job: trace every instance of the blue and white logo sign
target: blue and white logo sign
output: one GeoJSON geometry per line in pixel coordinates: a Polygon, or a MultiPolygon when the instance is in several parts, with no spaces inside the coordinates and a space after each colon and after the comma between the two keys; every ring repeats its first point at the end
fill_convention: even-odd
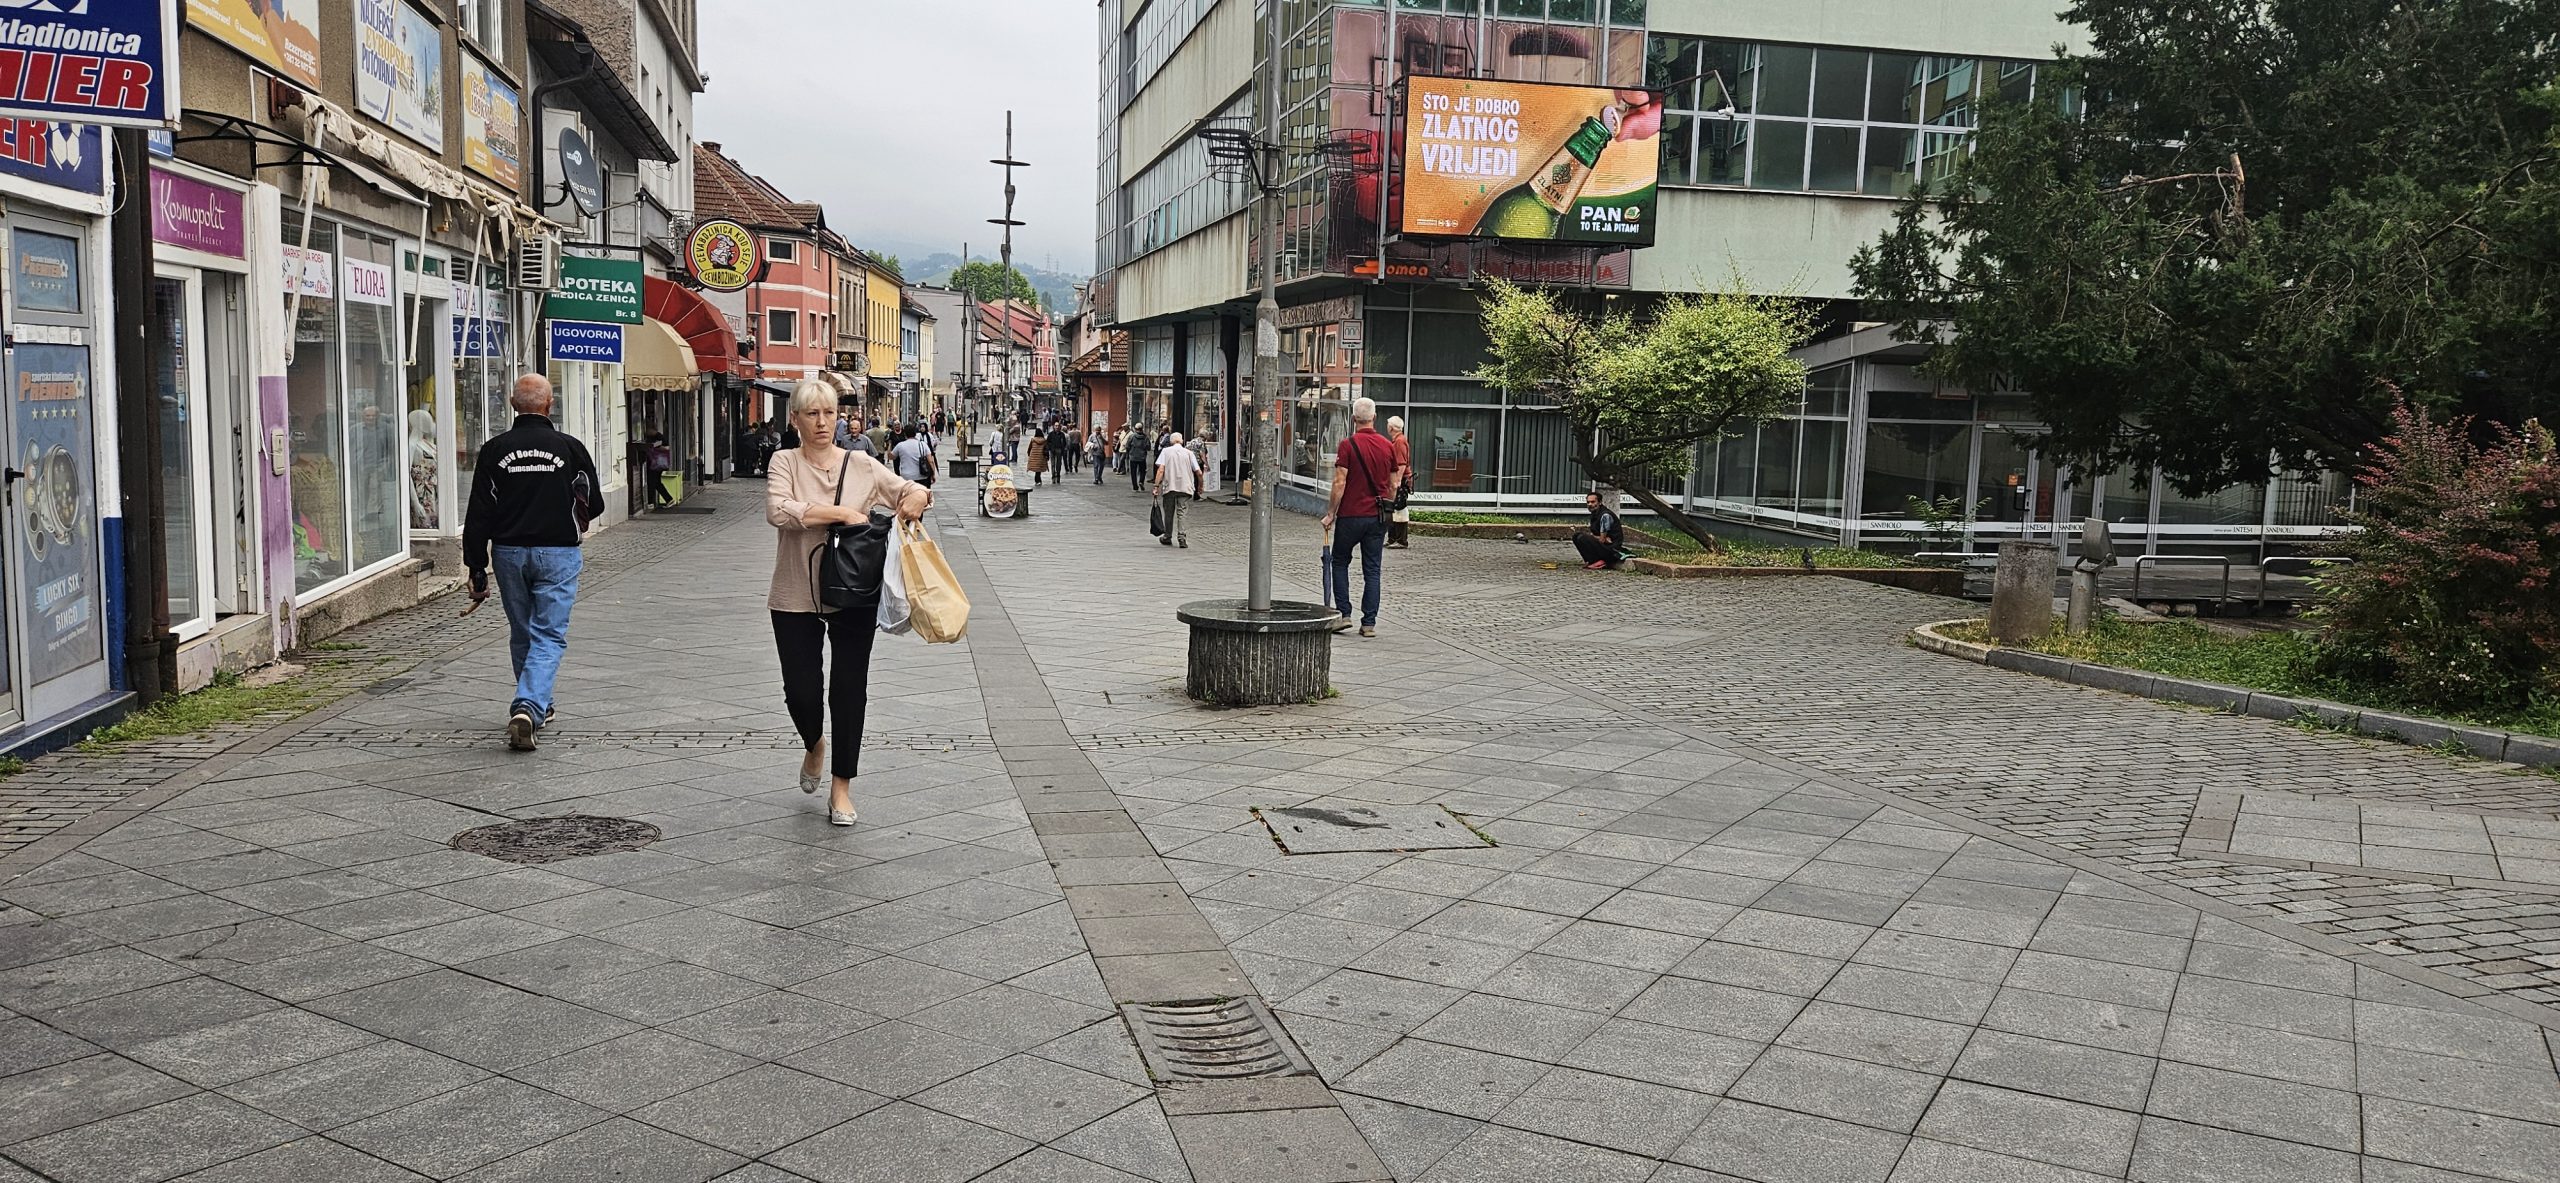
{"type": "Polygon", "coordinates": [[[177,72],[176,4],[110,0],[0,0],[0,118],[56,120],[130,126],[166,126],[176,118],[177,72]]]}
{"type": "Polygon", "coordinates": [[[95,197],[103,197],[106,191],[106,147],[103,129],[93,124],[0,119],[0,173],[95,197]]]}
{"type": "Polygon", "coordinates": [[[548,357],[553,360],[620,364],[623,360],[623,334],[621,325],[555,320],[550,322],[548,357]]]}

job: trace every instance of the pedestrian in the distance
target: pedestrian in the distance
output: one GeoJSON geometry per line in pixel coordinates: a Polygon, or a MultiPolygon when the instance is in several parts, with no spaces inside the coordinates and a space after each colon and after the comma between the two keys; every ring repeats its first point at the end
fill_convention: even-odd
{"type": "Polygon", "coordinates": [[[829,822],[848,827],[858,820],[849,785],[856,773],[866,708],[868,667],[878,623],[876,600],[831,611],[819,603],[812,560],[833,524],[862,524],[875,506],[891,506],[904,521],[918,521],[931,503],[930,490],[889,470],[870,456],[834,444],[837,405],[832,386],[809,379],[795,386],[789,412],[806,445],[775,457],[767,477],[767,518],[778,530],[777,557],[767,596],[788,711],[805,747],[798,782],[805,794],[829,786],[829,822]],[[835,745],[831,759],[825,745],[831,718],[835,745]],[[833,670],[823,668],[831,650],[833,670]]]}
{"type": "Polygon", "coordinates": [[[510,429],[487,442],[479,451],[464,521],[463,554],[473,603],[486,600],[491,590],[493,562],[496,587],[509,622],[510,654],[516,685],[506,728],[510,748],[529,752],[554,713],[554,690],[582,568],[581,533],[604,509],[596,468],[585,445],[552,425],[553,391],[545,376],[529,374],[517,380],[508,400],[517,415],[510,429]]]}
{"type": "Polygon", "coordinates": [[[1409,549],[1410,506],[1414,472],[1405,422],[1401,417],[1391,416],[1386,422],[1386,435],[1394,450],[1396,466],[1394,502],[1389,513],[1387,546],[1399,549],[1409,549]]]}
{"type": "Polygon", "coordinates": [[[1358,624],[1361,637],[1373,637],[1381,600],[1385,506],[1393,497],[1394,449],[1376,430],[1376,404],[1365,396],[1353,402],[1353,432],[1338,448],[1323,526],[1330,530],[1330,594],[1339,616],[1333,628],[1338,632],[1352,626],[1352,603],[1349,592],[1349,562],[1356,550],[1362,561],[1363,583],[1358,624]]]}
{"type": "Polygon", "coordinates": [[[675,502],[673,495],[665,486],[664,478],[672,470],[673,458],[668,442],[662,433],[650,432],[644,438],[643,466],[648,504],[652,509],[675,502]]]}
{"type": "Polygon", "coordinates": [[[920,425],[907,427],[902,439],[892,447],[892,466],[899,476],[930,488],[935,482],[935,458],[929,438],[920,425]]]}
{"type": "Polygon", "coordinates": [[[1055,461],[1049,456],[1045,435],[1033,430],[1027,437],[1021,449],[1024,456],[1023,467],[1031,476],[1031,483],[1038,484],[1042,473],[1047,466],[1055,461]]]}
{"type": "Polygon", "coordinates": [[[1126,448],[1126,465],[1132,491],[1143,491],[1147,486],[1155,453],[1150,435],[1144,425],[1133,423],[1129,442],[1126,448]]]}
{"type": "Polygon", "coordinates": [[[1586,493],[1586,508],[1590,520],[1587,528],[1574,531],[1572,540],[1587,569],[1598,570],[1613,568],[1627,557],[1622,518],[1607,505],[1601,493],[1596,489],[1586,493]]]}
{"type": "Polygon", "coordinates": [[[1110,436],[1106,431],[1098,429],[1090,434],[1086,442],[1086,460],[1092,470],[1092,484],[1096,487],[1102,486],[1104,472],[1108,459],[1110,436]]]}
{"type": "Polygon", "coordinates": [[[1184,512],[1188,504],[1198,497],[1201,471],[1196,455],[1183,446],[1181,434],[1170,432],[1165,435],[1154,466],[1154,491],[1162,508],[1164,532],[1158,539],[1161,544],[1187,548],[1187,537],[1184,532],[1184,512]]]}
{"type": "Polygon", "coordinates": [[[1072,464],[1076,449],[1067,431],[1060,425],[1052,422],[1045,435],[1046,452],[1050,462],[1048,473],[1049,482],[1054,484],[1059,482],[1061,472],[1072,464]]]}

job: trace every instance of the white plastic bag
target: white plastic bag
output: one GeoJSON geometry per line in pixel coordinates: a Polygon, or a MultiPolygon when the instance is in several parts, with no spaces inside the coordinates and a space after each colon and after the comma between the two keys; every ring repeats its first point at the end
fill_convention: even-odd
{"type": "Polygon", "coordinates": [[[887,541],[877,619],[879,630],[894,635],[906,634],[910,629],[910,611],[900,555],[905,531],[901,528],[892,528],[887,541]]]}

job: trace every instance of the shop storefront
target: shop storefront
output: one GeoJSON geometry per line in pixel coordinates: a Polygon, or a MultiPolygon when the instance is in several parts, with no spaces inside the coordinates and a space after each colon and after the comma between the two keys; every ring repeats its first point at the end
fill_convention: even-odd
{"type": "Polygon", "coordinates": [[[0,738],[50,731],[47,721],[92,710],[110,690],[110,651],[123,600],[117,586],[122,519],[110,510],[119,503],[108,298],[106,141],[97,128],[15,123],[5,134],[42,140],[0,155],[0,227],[7,249],[8,413],[0,418],[0,454],[7,460],[8,504],[0,518],[0,738]]]}
{"type": "Polygon", "coordinates": [[[305,602],[389,567],[408,554],[409,492],[407,421],[409,384],[398,265],[403,243],[390,232],[288,208],[281,212],[291,331],[286,379],[294,589],[305,602]]]}
{"type": "Polygon", "coordinates": [[[262,502],[255,456],[241,442],[259,437],[262,418],[252,312],[276,297],[276,279],[251,267],[253,228],[273,224],[275,191],[171,160],[154,164],[149,193],[155,261],[149,299],[150,324],[160,346],[153,364],[162,451],[160,501],[168,570],[168,607],[172,628],[181,641],[179,685],[187,689],[210,680],[217,661],[211,647],[194,644],[227,621],[264,611],[259,549],[262,502]]]}
{"type": "Polygon", "coordinates": [[[452,301],[446,345],[451,357],[451,415],[436,414],[434,424],[412,422],[412,488],[431,480],[439,490],[438,508],[431,522],[412,517],[413,534],[433,533],[458,537],[468,490],[474,477],[480,445],[511,427],[513,412],[508,402],[517,370],[515,362],[514,297],[506,287],[503,267],[493,260],[457,254],[447,263],[452,301]],[[449,421],[453,429],[435,457],[428,456],[421,440],[422,429],[440,432],[449,421]]]}

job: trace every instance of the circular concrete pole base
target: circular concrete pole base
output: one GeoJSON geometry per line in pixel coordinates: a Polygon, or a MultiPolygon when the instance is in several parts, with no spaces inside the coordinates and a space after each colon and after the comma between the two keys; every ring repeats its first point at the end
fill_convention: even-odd
{"type": "Polygon", "coordinates": [[[1261,706],[1311,702],[1329,694],[1330,643],[1337,615],[1324,605],[1276,600],[1267,612],[1252,612],[1243,599],[1216,599],[1183,604],[1176,617],[1190,627],[1186,695],[1196,700],[1222,706],[1261,706]]]}

